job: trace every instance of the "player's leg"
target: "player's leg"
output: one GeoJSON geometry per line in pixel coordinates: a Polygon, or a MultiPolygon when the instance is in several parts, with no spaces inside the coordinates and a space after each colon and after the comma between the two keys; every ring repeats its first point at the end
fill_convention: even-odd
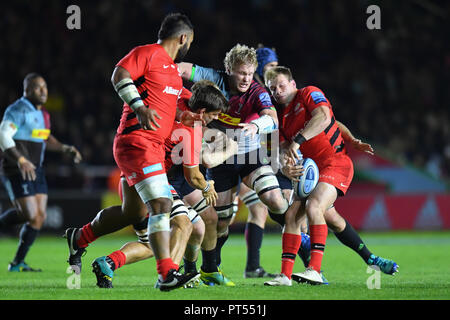
{"type": "Polygon", "coordinates": [[[14,197],[16,198],[15,205],[19,210],[27,222],[21,227],[19,245],[14,259],[8,269],[11,271],[40,271],[40,269],[34,269],[28,266],[24,261],[25,258],[30,248],[33,244],[39,233],[46,219],[47,198],[48,189],[43,168],[36,168],[36,179],[33,181],[24,181],[21,176],[11,179],[14,197]]]}
{"type": "Polygon", "coordinates": [[[363,260],[366,264],[371,265],[378,266],[382,272],[389,274],[393,274],[398,271],[398,266],[394,261],[374,255],[368,248],[359,235],[354,229],[351,224],[347,221],[339,214],[334,206],[325,211],[325,219],[329,228],[333,231],[339,241],[356,252],[363,260]]]}
{"type": "Polygon", "coordinates": [[[0,214],[0,228],[9,228],[13,226],[27,222],[27,219],[17,206],[15,199],[15,193],[10,179],[15,179],[13,175],[11,178],[0,174],[0,178],[10,200],[12,207],[6,210],[0,214]]]}
{"type": "Polygon", "coordinates": [[[305,209],[307,214],[310,227],[311,247],[311,256],[308,267],[305,272],[296,274],[298,277],[311,284],[323,284],[323,280],[320,274],[322,261],[328,232],[328,228],[324,216],[326,210],[333,204],[337,197],[337,191],[335,187],[330,184],[320,181],[307,200],[305,209]]]}
{"type": "Polygon", "coordinates": [[[193,219],[191,219],[193,227],[192,232],[187,244],[185,253],[183,258],[184,264],[184,268],[186,273],[197,273],[197,268],[196,264],[205,233],[205,225],[203,221],[199,215],[191,208],[189,208],[190,216],[195,214],[197,216],[193,219]]]}
{"type": "Polygon", "coordinates": [[[266,205],[270,213],[282,215],[286,212],[289,206],[288,200],[283,195],[279,186],[278,180],[271,167],[267,165],[257,164],[255,165],[248,165],[242,173],[243,176],[242,180],[247,186],[255,191],[262,203],[266,205]]]}
{"type": "Polygon", "coordinates": [[[271,277],[276,276],[265,271],[260,264],[260,251],[262,243],[266,219],[268,214],[266,206],[260,201],[256,192],[247,187],[245,184],[241,183],[240,186],[239,197],[243,203],[248,207],[248,215],[245,230],[245,236],[247,247],[247,261],[244,273],[244,278],[248,278],[271,277]]]}
{"type": "Polygon", "coordinates": [[[193,230],[193,226],[189,219],[187,215],[177,215],[171,220],[170,249],[170,256],[175,264],[179,265],[185,253],[187,244],[193,230]]]}
{"type": "Polygon", "coordinates": [[[40,271],[40,269],[33,269],[26,264],[24,260],[30,248],[37,237],[45,219],[45,214],[41,215],[39,212],[39,205],[35,195],[31,196],[16,198],[16,205],[27,221],[21,227],[19,235],[19,244],[13,261],[9,264],[8,269],[10,271],[40,271]]]}
{"type": "Polygon", "coordinates": [[[129,186],[125,179],[121,179],[122,206],[112,206],[101,210],[92,221],[80,228],[70,228],[66,230],[65,235],[67,239],[69,250],[69,257],[68,261],[73,270],[77,273],[81,272],[82,263],[81,259],[86,247],[100,236],[117,231],[131,224],[139,223],[146,217],[148,210],[142,201],[134,187],[129,186]]]}

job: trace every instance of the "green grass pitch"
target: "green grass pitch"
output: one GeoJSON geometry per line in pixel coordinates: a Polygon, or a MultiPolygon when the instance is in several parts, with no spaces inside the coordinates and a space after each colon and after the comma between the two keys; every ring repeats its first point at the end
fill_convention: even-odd
{"type": "MultiPolygon", "coordinates": [[[[151,259],[123,267],[116,272],[114,279],[114,289],[100,289],[96,287],[90,264],[96,257],[108,254],[117,249],[126,242],[135,240],[134,236],[109,236],[98,240],[90,246],[83,260],[83,268],[80,280],[81,289],[69,289],[67,283],[76,283],[70,280],[71,274],[67,273],[67,249],[65,239],[51,236],[42,236],[37,239],[26,260],[31,266],[43,269],[41,273],[11,273],[7,271],[7,265],[14,255],[17,245],[17,238],[0,238],[0,300],[142,300],[305,300],[337,300],[450,300],[450,231],[444,232],[414,232],[362,233],[362,237],[373,253],[395,260],[400,266],[400,272],[395,276],[381,275],[377,285],[375,272],[368,272],[367,267],[356,253],[339,243],[332,233],[328,238],[323,265],[324,273],[331,284],[327,286],[312,286],[294,283],[292,287],[269,287],[263,286],[264,279],[244,279],[243,274],[246,258],[246,249],[244,236],[240,234],[231,235],[223,250],[222,269],[236,283],[237,287],[205,287],[194,289],[179,289],[169,292],[161,292],[153,288],[156,278],[155,260],[151,259]]],[[[271,272],[280,272],[281,238],[279,233],[265,234],[261,254],[261,262],[265,269],[271,272]]],[[[297,257],[294,272],[299,272],[304,270],[301,260],[297,257]]]]}

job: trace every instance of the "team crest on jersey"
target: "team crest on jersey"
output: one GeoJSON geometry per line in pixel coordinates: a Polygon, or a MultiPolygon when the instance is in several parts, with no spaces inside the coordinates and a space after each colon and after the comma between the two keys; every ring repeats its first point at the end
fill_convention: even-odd
{"type": "Polygon", "coordinates": [[[321,102],[327,102],[327,101],[323,93],[319,91],[314,91],[310,93],[310,95],[313,100],[315,104],[317,104],[321,102]]]}

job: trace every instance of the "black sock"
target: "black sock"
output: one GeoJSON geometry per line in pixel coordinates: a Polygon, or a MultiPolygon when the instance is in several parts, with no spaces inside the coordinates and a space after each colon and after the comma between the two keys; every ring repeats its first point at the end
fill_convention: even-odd
{"type": "Polygon", "coordinates": [[[226,235],[222,236],[217,239],[216,250],[215,248],[216,254],[216,261],[218,267],[221,263],[221,251],[223,246],[227,240],[229,235],[228,236],[228,232],[226,235]]]}
{"type": "Polygon", "coordinates": [[[208,273],[218,271],[217,267],[216,258],[216,253],[215,249],[213,249],[208,251],[202,250],[202,263],[201,270],[208,273]]]}
{"type": "Polygon", "coordinates": [[[105,260],[109,265],[113,271],[117,268],[116,267],[114,261],[108,256],[106,256],[105,260]]]}
{"type": "Polygon", "coordinates": [[[260,265],[260,249],[262,244],[264,229],[253,223],[247,223],[245,232],[246,236],[247,244],[247,260],[246,271],[252,271],[257,269],[260,265]]]}
{"type": "Polygon", "coordinates": [[[184,258],[183,257],[184,263],[185,274],[186,273],[197,273],[196,261],[189,261],[184,258]]]}
{"type": "Polygon", "coordinates": [[[24,261],[25,257],[27,254],[31,246],[34,242],[39,232],[40,231],[31,227],[27,224],[24,224],[21,229],[20,231],[19,238],[19,246],[17,250],[16,255],[13,261],[16,264],[24,261]]]}
{"type": "Polygon", "coordinates": [[[339,233],[335,233],[335,234],[339,241],[359,254],[363,260],[367,263],[367,262],[370,257],[372,253],[368,249],[358,234],[346,220],[346,225],[343,231],[339,233]]]}
{"type": "Polygon", "coordinates": [[[14,208],[10,208],[4,212],[0,215],[0,227],[7,227],[12,226],[23,223],[25,222],[23,218],[19,216],[19,215],[18,211],[14,208]]]}

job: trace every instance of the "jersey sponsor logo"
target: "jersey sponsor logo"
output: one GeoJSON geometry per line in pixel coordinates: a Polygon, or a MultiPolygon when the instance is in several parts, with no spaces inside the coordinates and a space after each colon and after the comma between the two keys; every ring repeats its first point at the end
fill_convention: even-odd
{"type": "Polygon", "coordinates": [[[50,134],[50,129],[33,129],[31,135],[32,138],[40,139],[47,140],[50,134]]]}
{"type": "Polygon", "coordinates": [[[168,65],[163,65],[163,68],[166,69],[170,66],[168,65]]]}
{"type": "Polygon", "coordinates": [[[316,91],[314,91],[310,93],[310,95],[313,100],[315,104],[317,104],[321,102],[327,102],[327,101],[325,97],[322,92],[316,91]]]}
{"type": "Polygon", "coordinates": [[[221,113],[218,118],[218,120],[229,125],[237,126],[241,121],[241,118],[238,118],[232,117],[229,115],[222,113],[221,113]]]}
{"type": "Polygon", "coordinates": [[[266,92],[262,92],[258,97],[263,106],[271,106],[272,104],[272,102],[268,93],[266,92]]]}
{"type": "Polygon", "coordinates": [[[163,168],[162,169],[162,164],[160,163],[156,163],[158,164],[151,165],[147,167],[143,168],[143,173],[146,174],[162,170],[163,168]]]}
{"type": "Polygon", "coordinates": [[[181,92],[181,90],[179,90],[175,89],[170,86],[166,86],[164,90],[163,89],[163,93],[169,94],[176,95],[178,96],[181,92]]]}

